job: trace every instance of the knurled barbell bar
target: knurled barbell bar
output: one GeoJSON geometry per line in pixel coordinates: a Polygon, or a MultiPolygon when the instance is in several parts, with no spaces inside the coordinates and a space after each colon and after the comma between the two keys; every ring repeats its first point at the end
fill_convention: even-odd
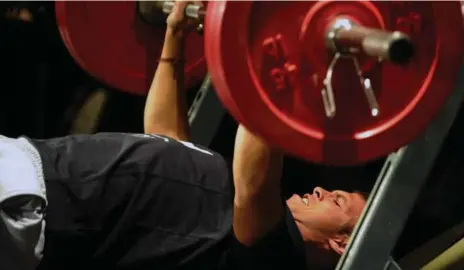
{"type": "MultiPolygon", "coordinates": [[[[277,147],[309,161],[335,165],[350,165],[365,162],[385,155],[408,143],[424,130],[443,105],[453,88],[462,62],[464,35],[460,2],[436,1],[390,1],[268,1],[211,1],[204,8],[189,4],[185,12],[188,17],[196,19],[204,26],[203,38],[193,32],[186,40],[187,64],[202,59],[204,42],[204,51],[209,72],[219,97],[224,105],[236,119],[277,147]]],[[[159,17],[160,10],[168,13],[172,10],[173,2],[146,3],[139,5],[129,2],[69,2],[57,2],[57,17],[63,37],[72,54],[89,73],[101,78],[108,76],[104,81],[110,81],[122,74],[115,71],[115,66],[126,71],[146,69],[147,62],[156,63],[163,42],[164,28],[144,23],[159,17]],[[143,64],[128,65],[133,54],[140,58],[146,57],[143,64]],[[89,68],[95,61],[103,71],[89,68]],[[125,59],[125,65],[116,65],[118,57],[125,59]],[[145,51],[152,47],[156,47],[149,56],[145,51]],[[142,44],[139,48],[124,44],[142,44]]],[[[115,80],[113,85],[126,90],[131,84],[118,84],[115,80]]],[[[151,70],[144,78],[147,84],[151,70]]]]}

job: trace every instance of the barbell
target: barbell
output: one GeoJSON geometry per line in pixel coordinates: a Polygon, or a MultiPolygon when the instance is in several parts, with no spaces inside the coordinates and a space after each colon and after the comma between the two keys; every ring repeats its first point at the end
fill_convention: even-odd
{"type": "MultiPolygon", "coordinates": [[[[421,133],[443,106],[454,87],[462,61],[464,45],[463,19],[459,2],[343,1],[268,1],[213,1],[202,7],[187,5],[186,15],[197,20],[203,31],[203,36],[193,33],[186,37],[186,78],[190,85],[203,79],[207,67],[220,100],[235,118],[254,132],[264,137],[271,144],[308,161],[333,165],[354,165],[381,157],[407,144],[421,133]]],[[[83,69],[108,84],[122,90],[140,94],[146,93],[160,54],[164,36],[163,13],[169,13],[173,6],[171,2],[82,2],[66,1],[56,3],[57,20],[62,37],[70,52],[83,69]]]]}

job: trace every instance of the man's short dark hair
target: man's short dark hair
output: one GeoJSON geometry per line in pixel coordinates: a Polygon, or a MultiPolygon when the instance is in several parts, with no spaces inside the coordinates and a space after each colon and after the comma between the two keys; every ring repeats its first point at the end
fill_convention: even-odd
{"type": "Polygon", "coordinates": [[[356,190],[352,192],[355,193],[359,195],[366,201],[367,201],[370,195],[370,194],[371,193],[362,191],[356,190]]]}
{"type": "MultiPolygon", "coordinates": [[[[339,255],[335,252],[331,250],[327,251],[328,250],[322,250],[318,251],[326,254],[320,254],[320,259],[323,255],[324,259],[324,262],[319,262],[320,264],[312,266],[315,267],[312,269],[323,270],[328,270],[335,269],[336,266],[341,256],[339,255]]],[[[371,193],[357,190],[355,190],[352,192],[355,193],[359,195],[366,201],[367,201],[371,193]]],[[[350,232],[351,234],[351,229],[350,232]]]]}

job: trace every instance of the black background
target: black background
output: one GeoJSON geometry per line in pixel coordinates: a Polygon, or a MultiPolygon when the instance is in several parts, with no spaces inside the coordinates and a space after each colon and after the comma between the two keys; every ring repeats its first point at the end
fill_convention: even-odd
{"type": "MultiPolygon", "coordinates": [[[[25,135],[36,138],[47,138],[67,135],[76,113],[88,96],[98,88],[105,88],[107,99],[96,131],[143,132],[142,120],[145,98],[126,94],[110,88],[96,81],[77,66],[63,45],[58,33],[53,13],[53,2],[0,2],[0,14],[5,14],[8,8],[28,8],[34,16],[33,22],[28,23],[17,20],[7,19],[5,15],[0,17],[0,80],[2,84],[0,91],[0,133],[7,136],[25,135]]],[[[394,255],[399,258],[429,239],[462,220],[464,216],[461,210],[464,206],[461,197],[464,173],[461,167],[463,159],[463,132],[461,123],[464,116],[460,115],[456,121],[451,133],[425,188],[420,197],[397,246],[394,255]]],[[[382,164],[382,160],[357,167],[343,168],[324,167],[288,158],[285,165],[284,176],[285,193],[290,194],[296,192],[304,193],[319,185],[329,189],[337,189],[369,191],[382,164]]],[[[222,154],[228,159],[232,159],[233,141],[237,125],[230,116],[226,116],[210,147],[222,154]]],[[[196,90],[192,90],[188,93],[191,102],[196,90]]]]}

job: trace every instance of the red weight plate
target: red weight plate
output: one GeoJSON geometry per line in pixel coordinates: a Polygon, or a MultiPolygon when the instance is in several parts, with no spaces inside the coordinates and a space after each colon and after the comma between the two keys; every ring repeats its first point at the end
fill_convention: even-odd
{"type": "Polygon", "coordinates": [[[206,56],[209,70],[220,98],[232,115],[253,131],[267,139],[270,143],[309,161],[334,165],[354,165],[381,157],[410,142],[421,133],[440,110],[454,88],[462,62],[464,43],[463,21],[459,2],[379,1],[320,1],[236,2],[217,1],[209,3],[205,24],[206,56]],[[325,31],[337,14],[342,14],[365,26],[403,31],[410,36],[415,48],[415,55],[407,66],[398,66],[385,62],[380,63],[366,57],[359,57],[364,76],[371,79],[379,105],[380,113],[377,117],[372,117],[352,61],[347,59],[340,61],[334,70],[333,81],[338,114],[331,120],[325,116],[321,95],[322,83],[333,55],[325,49],[324,40],[325,31]]]}
{"type": "MultiPolygon", "coordinates": [[[[145,95],[149,89],[162,49],[166,27],[160,26],[154,26],[144,22],[137,10],[137,1],[56,1],[55,6],[56,18],[63,41],[73,57],[80,66],[94,77],[110,86],[123,91],[139,95],[145,95]]],[[[186,50],[185,81],[186,85],[194,85],[201,82],[206,74],[206,62],[204,58],[204,52],[203,37],[193,32],[186,37],[186,50]]]]}

